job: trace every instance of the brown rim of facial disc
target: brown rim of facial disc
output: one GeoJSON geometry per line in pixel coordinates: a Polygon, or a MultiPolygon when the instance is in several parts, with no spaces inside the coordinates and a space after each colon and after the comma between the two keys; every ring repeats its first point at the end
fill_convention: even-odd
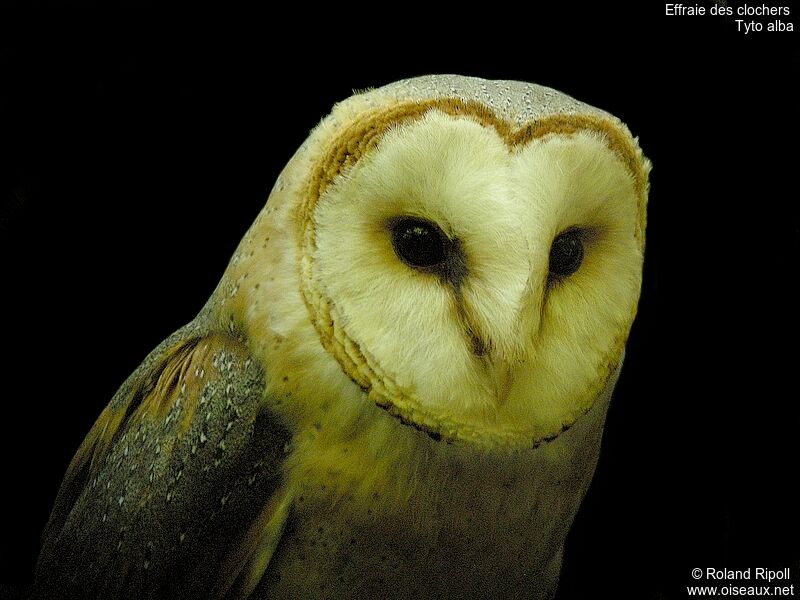
{"type": "Polygon", "coordinates": [[[618,124],[609,119],[587,114],[557,114],[545,117],[518,128],[496,116],[491,109],[478,102],[451,98],[440,98],[431,100],[402,102],[391,106],[366,111],[330,141],[312,169],[300,210],[301,260],[301,291],[313,323],[325,348],[334,355],[347,375],[368,394],[371,400],[394,415],[406,424],[421,430],[437,440],[473,442],[479,445],[520,449],[536,447],[555,438],[591,409],[594,399],[600,394],[619,365],[626,337],[616,341],[607,358],[605,373],[578,404],[580,411],[554,431],[539,434],[532,431],[493,431],[481,429],[431,414],[420,402],[404,393],[373,359],[367,359],[356,342],[350,339],[333,316],[336,307],[320,293],[313,279],[313,264],[316,251],[316,233],[314,225],[314,213],[317,203],[337,176],[352,167],[359,159],[378,145],[383,134],[391,127],[417,120],[432,110],[458,117],[471,119],[484,126],[493,128],[512,150],[550,134],[568,135],[583,131],[598,132],[627,168],[633,179],[638,201],[637,225],[634,234],[641,249],[644,245],[645,211],[647,184],[647,174],[634,141],[618,124]]]}

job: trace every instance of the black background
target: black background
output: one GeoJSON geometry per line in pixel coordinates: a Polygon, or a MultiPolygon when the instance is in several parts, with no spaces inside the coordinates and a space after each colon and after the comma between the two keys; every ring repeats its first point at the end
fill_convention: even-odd
{"type": "Polygon", "coordinates": [[[791,568],[795,578],[800,570],[800,496],[797,491],[800,423],[797,387],[798,166],[797,83],[800,66],[795,33],[738,34],[733,19],[665,17],[658,3],[650,12],[544,15],[513,19],[496,30],[476,17],[469,26],[407,28],[393,33],[329,28],[327,37],[299,27],[280,42],[263,32],[286,24],[265,20],[262,31],[182,25],[163,31],[5,35],[0,50],[0,147],[3,154],[0,217],[0,270],[3,359],[0,363],[0,452],[4,509],[0,515],[0,583],[21,586],[31,579],[41,531],[67,463],[92,423],[122,381],[160,340],[193,317],[216,285],[235,246],[263,204],[278,173],[315,124],[354,89],[378,86],[403,77],[440,71],[530,81],[554,87],[619,116],[631,129],[653,163],[644,287],[623,373],[609,415],[597,475],[570,536],[559,598],[683,598],[692,568],[791,568]]]}

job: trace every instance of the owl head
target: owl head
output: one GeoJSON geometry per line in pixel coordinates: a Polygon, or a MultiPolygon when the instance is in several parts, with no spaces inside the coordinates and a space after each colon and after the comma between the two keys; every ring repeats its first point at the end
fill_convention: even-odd
{"type": "Polygon", "coordinates": [[[225,278],[230,307],[224,313],[246,328],[261,328],[262,354],[280,350],[280,360],[308,361],[297,348],[313,345],[357,401],[377,405],[407,425],[422,430],[435,439],[493,448],[531,448],[555,437],[578,420],[613,386],[636,309],[641,281],[649,165],[627,128],[617,118],[551,89],[527,83],[452,76],[428,76],[403,81],[355,95],[337,105],[308,138],[281,175],[266,206],[236,254],[225,278]]]}

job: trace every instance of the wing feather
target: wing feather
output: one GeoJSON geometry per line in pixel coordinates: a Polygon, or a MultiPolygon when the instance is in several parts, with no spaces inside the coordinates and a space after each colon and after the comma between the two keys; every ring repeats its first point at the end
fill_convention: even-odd
{"type": "Polygon", "coordinates": [[[251,358],[244,344],[225,333],[169,339],[126,383],[98,419],[71,462],[46,529],[34,589],[34,598],[224,598],[235,587],[246,590],[254,576],[260,578],[282,531],[291,503],[281,487],[281,466],[291,436],[276,416],[266,408],[264,400],[264,373],[251,358]]]}

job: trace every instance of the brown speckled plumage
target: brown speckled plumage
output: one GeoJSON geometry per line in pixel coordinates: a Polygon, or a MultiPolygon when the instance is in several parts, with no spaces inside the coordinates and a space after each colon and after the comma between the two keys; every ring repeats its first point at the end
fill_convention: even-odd
{"type": "Polygon", "coordinates": [[[263,411],[264,374],[239,341],[224,334],[208,334],[196,323],[177,332],[151,353],[115,396],[107,411],[123,416],[115,432],[109,431],[108,420],[98,420],[95,444],[84,444],[73,462],[50,521],[38,569],[35,598],[202,598],[216,585],[224,558],[235,549],[265,502],[280,484],[280,466],[291,439],[276,417],[263,411]],[[107,440],[106,451],[97,451],[100,439],[107,440]],[[161,386],[155,399],[148,387],[161,386]]]}

